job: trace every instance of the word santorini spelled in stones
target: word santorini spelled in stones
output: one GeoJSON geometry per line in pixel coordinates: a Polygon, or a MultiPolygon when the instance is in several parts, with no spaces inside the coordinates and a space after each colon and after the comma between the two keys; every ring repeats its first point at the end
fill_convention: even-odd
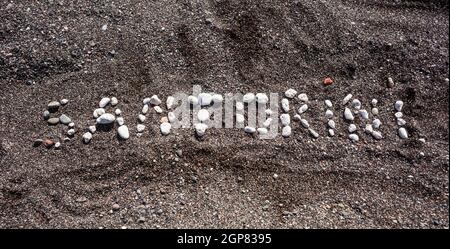
{"type": "MultiPolygon", "coordinates": [[[[292,137],[297,130],[292,127],[296,126],[305,130],[312,138],[317,139],[320,135],[311,125],[305,117],[318,113],[309,107],[310,99],[306,93],[299,93],[291,88],[284,92],[283,96],[279,102],[278,94],[252,93],[229,95],[202,92],[194,89],[194,94],[188,95],[182,93],[167,97],[164,103],[156,94],[142,100],[142,106],[136,120],[136,136],[140,138],[146,129],[145,123],[155,122],[155,115],[159,115],[159,128],[161,136],[167,136],[176,128],[193,128],[197,137],[205,137],[209,128],[241,128],[247,134],[257,134],[261,138],[266,139],[275,138],[278,133],[284,138],[292,137]],[[277,109],[281,109],[280,114],[277,109]]],[[[324,105],[320,107],[323,111],[325,121],[323,125],[329,138],[336,136],[336,122],[341,116],[341,121],[347,124],[348,139],[355,143],[360,141],[360,130],[377,140],[384,139],[380,129],[382,123],[379,118],[378,99],[371,99],[369,113],[364,107],[361,101],[348,94],[342,100],[342,105],[333,105],[332,101],[328,99],[323,100],[324,105]],[[342,115],[334,114],[338,109],[342,109],[342,115]]],[[[81,140],[86,144],[91,142],[98,129],[105,130],[116,129],[118,137],[123,140],[129,139],[132,133],[126,124],[121,109],[117,108],[119,102],[116,97],[102,97],[92,115],[94,122],[87,126],[81,140]]],[[[60,124],[67,126],[65,142],[71,140],[76,134],[76,127],[70,116],[66,113],[56,114],[70,102],[67,98],[59,101],[51,101],[48,105],[42,116],[51,127],[60,124]]],[[[397,134],[401,139],[408,139],[408,133],[405,127],[406,123],[403,111],[404,103],[399,99],[393,105],[392,111],[396,120],[397,134]]],[[[36,139],[32,145],[37,146],[43,143],[47,148],[51,147],[60,148],[62,141],[36,139]]]]}

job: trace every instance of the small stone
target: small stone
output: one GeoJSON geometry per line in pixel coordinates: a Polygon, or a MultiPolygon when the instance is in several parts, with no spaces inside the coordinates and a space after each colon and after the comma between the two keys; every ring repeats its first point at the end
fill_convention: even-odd
{"type": "Polygon", "coordinates": [[[60,142],[56,142],[54,145],[55,150],[56,149],[59,149],[61,147],[61,143],[60,142]]]}
{"type": "Polygon", "coordinates": [[[323,84],[327,86],[328,85],[334,84],[333,83],[333,79],[329,77],[328,77],[324,79],[323,84]]]}
{"type": "Polygon", "coordinates": [[[372,123],[374,129],[379,129],[382,123],[381,122],[379,119],[374,119],[372,123]]]}
{"type": "Polygon", "coordinates": [[[43,117],[45,121],[46,120],[50,118],[50,112],[47,110],[46,109],[43,113],[43,117]]]}
{"type": "Polygon", "coordinates": [[[302,93],[298,95],[298,99],[303,102],[308,102],[309,100],[309,99],[307,95],[308,94],[302,93]]]}
{"type": "Polygon", "coordinates": [[[363,109],[359,111],[360,117],[364,120],[365,120],[369,119],[369,113],[364,109],[363,109]]]}
{"type": "Polygon", "coordinates": [[[161,107],[159,106],[154,106],[154,109],[156,113],[161,114],[163,111],[161,107]]]}
{"type": "Polygon", "coordinates": [[[237,113],[236,116],[236,122],[239,123],[243,123],[245,122],[245,118],[244,115],[237,113]]]}
{"type": "Polygon", "coordinates": [[[49,103],[48,106],[48,110],[56,110],[60,107],[60,103],[57,101],[53,101],[49,103]]]}
{"type": "Polygon", "coordinates": [[[204,136],[208,127],[205,123],[198,123],[194,125],[196,133],[199,137],[200,137],[204,136]]]}
{"type": "Polygon", "coordinates": [[[120,126],[124,125],[124,118],[122,117],[118,117],[116,120],[117,124],[120,126]]]}
{"type": "Polygon", "coordinates": [[[188,97],[188,102],[193,106],[197,106],[199,103],[199,101],[197,97],[191,95],[191,96],[188,97]]]}
{"type": "Polygon", "coordinates": [[[152,105],[159,105],[161,104],[161,100],[159,99],[157,95],[154,95],[150,97],[149,103],[152,105]]]}
{"type": "Polygon", "coordinates": [[[210,116],[209,111],[205,109],[202,109],[198,111],[197,116],[198,120],[202,122],[204,122],[208,120],[209,120],[210,116]]]}
{"type": "Polygon", "coordinates": [[[212,95],[208,93],[200,93],[198,97],[199,104],[202,106],[207,106],[211,105],[212,99],[212,95]]]}
{"type": "Polygon", "coordinates": [[[116,116],[120,116],[122,113],[123,112],[119,109],[115,109],[115,112],[116,116]]]}
{"type": "Polygon", "coordinates": [[[353,99],[352,104],[353,108],[354,108],[358,110],[361,108],[361,102],[357,99],[353,99]]]}
{"type": "Polygon", "coordinates": [[[374,138],[378,140],[381,140],[382,138],[382,134],[378,131],[374,131],[371,133],[373,137],[374,138]]]}
{"type": "Polygon", "coordinates": [[[301,114],[307,111],[308,109],[308,105],[306,104],[304,104],[298,109],[298,113],[301,114]]]}
{"type": "Polygon", "coordinates": [[[88,143],[90,142],[92,138],[92,134],[89,132],[87,132],[83,134],[83,139],[84,143],[88,143]]]}
{"type": "Polygon", "coordinates": [[[393,115],[398,119],[398,118],[402,118],[403,117],[403,113],[401,112],[397,112],[393,115]]]}
{"type": "Polygon", "coordinates": [[[284,137],[288,137],[290,136],[292,132],[291,130],[292,130],[290,126],[286,126],[282,128],[282,136],[284,137]]]}
{"type": "Polygon", "coordinates": [[[283,98],[281,101],[281,105],[282,109],[284,112],[288,112],[290,108],[289,105],[289,100],[287,98],[283,98]]]}
{"type": "Polygon", "coordinates": [[[70,101],[67,99],[63,99],[60,101],[61,105],[65,105],[70,101]]]}
{"type": "Polygon", "coordinates": [[[268,127],[269,127],[273,120],[272,118],[270,118],[266,119],[263,123],[263,126],[267,128],[268,127]]]}
{"type": "Polygon", "coordinates": [[[353,142],[358,142],[359,140],[359,136],[357,134],[351,133],[353,134],[349,134],[349,139],[353,142]]]}
{"type": "Polygon", "coordinates": [[[76,202],[78,202],[82,203],[87,201],[87,198],[85,197],[78,197],[76,200],[76,202]]]}
{"type": "Polygon", "coordinates": [[[67,125],[72,122],[71,118],[64,114],[63,114],[59,117],[59,121],[63,124],[67,125]]]}
{"type": "Polygon", "coordinates": [[[149,105],[147,104],[145,104],[142,109],[142,111],[141,109],[142,114],[147,114],[149,110],[149,105]]]}
{"type": "Polygon", "coordinates": [[[373,115],[378,115],[379,113],[379,112],[378,108],[374,107],[374,109],[373,107],[371,111],[373,115]]]}
{"type": "Polygon", "coordinates": [[[267,128],[260,127],[262,128],[258,128],[257,131],[260,135],[264,135],[268,133],[268,132],[267,128]]]}
{"type": "Polygon", "coordinates": [[[354,119],[354,117],[350,109],[349,108],[345,108],[344,115],[345,119],[349,121],[353,121],[354,119]]]}
{"type": "Polygon", "coordinates": [[[354,124],[350,124],[348,128],[349,133],[352,133],[356,131],[357,129],[356,125],[354,124]]]}
{"type": "Polygon", "coordinates": [[[139,122],[143,123],[144,122],[146,118],[145,115],[141,114],[139,114],[138,117],[139,122]]]}
{"type": "Polygon", "coordinates": [[[145,105],[148,104],[146,105],[150,104],[150,98],[148,97],[143,99],[143,104],[145,105]]]}
{"type": "Polygon", "coordinates": [[[36,139],[33,144],[33,147],[37,147],[41,145],[42,144],[44,140],[40,139],[36,139]]]}
{"type": "Polygon", "coordinates": [[[75,133],[75,129],[70,129],[67,131],[67,135],[69,136],[73,136],[75,133]]]}
{"type": "Polygon", "coordinates": [[[102,108],[103,108],[110,103],[111,99],[107,97],[103,98],[102,98],[99,103],[99,107],[102,108]]]}
{"type": "Polygon", "coordinates": [[[169,122],[169,119],[165,116],[163,117],[161,117],[160,122],[162,123],[169,122]]]}
{"type": "Polygon", "coordinates": [[[372,134],[374,130],[373,131],[373,127],[372,124],[366,124],[364,131],[369,134],[372,134]]]}
{"type": "Polygon", "coordinates": [[[246,126],[244,129],[245,132],[248,133],[252,134],[256,132],[256,129],[255,128],[250,126],[246,126]]]}
{"type": "Polygon", "coordinates": [[[92,125],[94,126],[89,126],[88,129],[89,132],[93,134],[96,132],[96,126],[92,125]]]}
{"type": "Polygon", "coordinates": [[[74,128],[75,127],[75,123],[74,122],[70,122],[68,125],[69,128],[74,128]]]}
{"type": "Polygon", "coordinates": [[[325,100],[325,104],[328,108],[332,108],[332,106],[333,106],[331,101],[329,100],[325,100]]]}
{"type": "Polygon", "coordinates": [[[417,139],[421,142],[424,143],[426,142],[424,138],[417,139]]]}
{"type": "Polygon", "coordinates": [[[94,110],[93,115],[94,118],[97,118],[106,113],[104,108],[98,108],[94,110]]]}
{"type": "Polygon", "coordinates": [[[330,127],[332,129],[336,129],[336,122],[333,121],[335,120],[328,120],[328,127],[330,127]]]}
{"type": "Polygon", "coordinates": [[[406,125],[406,121],[402,118],[398,118],[397,120],[397,124],[398,126],[402,126],[406,125]]]}
{"type": "Polygon", "coordinates": [[[344,98],[342,102],[342,105],[346,105],[350,100],[353,96],[352,94],[349,94],[345,97],[344,98]]]}
{"type": "Polygon", "coordinates": [[[280,176],[279,175],[275,173],[275,175],[274,173],[272,177],[275,179],[276,179],[280,176]]]}
{"type": "Polygon", "coordinates": [[[403,127],[402,127],[398,129],[398,133],[400,137],[400,138],[405,139],[409,138],[408,137],[408,134],[405,128],[403,127]]]}
{"type": "Polygon", "coordinates": [[[267,116],[271,116],[273,113],[273,111],[269,109],[267,109],[266,108],[265,113],[267,116]]]}
{"type": "Polygon", "coordinates": [[[281,122],[283,126],[287,126],[290,125],[290,115],[288,114],[281,114],[280,117],[281,122]]]}
{"type": "Polygon", "coordinates": [[[120,209],[120,205],[116,203],[115,204],[114,203],[112,207],[113,211],[118,211],[120,209]]]}
{"type": "Polygon", "coordinates": [[[144,131],[145,129],[145,125],[141,124],[139,124],[136,126],[137,132],[139,132],[140,133],[144,131]]]}
{"type": "Polygon", "coordinates": [[[165,122],[161,124],[160,127],[161,133],[164,135],[168,135],[170,133],[171,129],[171,127],[172,127],[170,123],[165,122]]]}
{"type": "Polygon", "coordinates": [[[68,137],[66,137],[62,140],[64,140],[64,142],[69,142],[71,139],[68,137]]]}
{"type": "Polygon", "coordinates": [[[169,112],[168,115],[168,121],[171,123],[173,123],[177,121],[177,118],[174,112],[169,112]]]}
{"type": "Polygon", "coordinates": [[[60,122],[59,118],[50,118],[47,120],[48,124],[53,125],[55,125],[59,123],[60,122]]]}
{"type": "Polygon", "coordinates": [[[102,125],[106,124],[110,124],[114,122],[115,121],[115,117],[114,115],[109,113],[104,113],[106,114],[103,114],[99,117],[96,119],[97,124],[101,124],[102,125]]]}
{"type": "Polygon", "coordinates": [[[242,102],[236,102],[236,110],[239,111],[243,111],[244,109],[244,103],[242,102]]]}
{"type": "Polygon", "coordinates": [[[335,126],[335,121],[333,120],[329,120],[328,123],[327,123],[330,128],[335,129],[336,125],[335,126]]]}
{"type": "Polygon", "coordinates": [[[328,119],[331,119],[333,116],[333,112],[331,110],[327,109],[325,113],[325,117],[328,119]]]}
{"type": "Polygon", "coordinates": [[[125,125],[121,125],[121,127],[120,125],[118,129],[117,127],[117,132],[122,139],[126,139],[130,138],[130,132],[128,131],[128,127],[125,125]]]}
{"type": "Polygon", "coordinates": [[[43,143],[46,148],[50,148],[51,147],[55,144],[54,141],[53,141],[49,139],[45,139],[43,142],[43,143]]]}
{"type": "Polygon", "coordinates": [[[285,96],[288,98],[292,99],[293,98],[297,95],[297,91],[291,88],[292,89],[288,89],[285,93],[285,96]]]}
{"type": "Polygon", "coordinates": [[[390,77],[388,77],[387,82],[387,86],[388,88],[392,88],[396,85],[395,84],[392,78],[390,77]]]}
{"type": "Polygon", "coordinates": [[[308,130],[311,135],[315,138],[318,138],[319,136],[319,135],[316,131],[311,128],[308,129],[308,130]]]}
{"type": "Polygon", "coordinates": [[[243,102],[246,103],[250,103],[254,101],[255,99],[255,95],[252,93],[248,93],[244,95],[243,98],[243,102]]]}
{"type": "Polygon", "coordinates": [[[175,98],[172,96],[168,96],[166,102],[167,109],[170,110],[174,107],[175,102],[175,98]]]}
{"type": "Polygon", "coordinates": [[[101,29],[102,31],[106,31],[108,27],[108,26],[109,25],[106,24],[102,25],[101,29]]]}
{"type": "Polygon", "coordinates": [[[212,97],[212,102],[215,104],[219,104],[223,102],[223,96],[220,94],[213,94],[212,97]]]}
{"type": "Polygon", "coordinates": [[[328,129],[328,132],[329,136],[333,137],[335,135],[335,131],[332,129],[328,129]]]}
{"type": "Polygon", "coordinates": [[[300,121],[301,120],[301,116],[299,114],[295,114],[293,117],[293,120],[296,121],[300,121]]]}
{"type": "Polygon", "coordinates": [[[116,106],[118,103],[118,99],[116,97],[112,97],[110,102],[111,106],[116,106]]]}
{"type": "Polygon", "coordinates": [[[264,93],[257,93],[255,97],[256,97],[256,99],[257,103],[262,104],[266,104],[269,100],[268,96],[264,93]]]}
{"type": "Polygon", "coordinates": [[[374,98],[374,99],[371,100],[371,102],[372,106],[376,106],[378,102],[378,100],[374,98]]]}
{"type": "Polygon", "coordinates": [[[394,105],[394,107],[397,112],[401,112],[402,110],[403,105],[404,105],[403,101],[399,101],[401,100],[397,101],[396,101],[394,105]]]}
{"type": "Polygon", "coordinates": [[[301,119],[300,121],[302,126],[305,128],[309,128],[310,126],[307,120],[305,119],[301,119]]]}

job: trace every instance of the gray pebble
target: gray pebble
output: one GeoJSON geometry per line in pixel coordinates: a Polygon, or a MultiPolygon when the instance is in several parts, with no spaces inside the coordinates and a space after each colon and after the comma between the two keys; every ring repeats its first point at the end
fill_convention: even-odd
{"type": "Polygon", "coordinates": [[[305,128],[309,128],[310,126],[307,120],[305,119],[300,119],[300,121],[303,127],[305,128]]]}
{"type": "Polygon", "coordinates": [[[398,118],[402,118],[403,117],[403,113],[401,112],[397,112],[393,115],[398,119],[398,118]]]}
{"type": "Polygon", "coordinates": [[[346,105],[350,100],[353,96],[352,94],[349,94],[345,97],[344,98],[342,102],[342,105],[346,105]]]}
{"type": "Polygon", "coordinates": [[[359,110],[361,107],[361,103],[358,99],[354,99],[352,102],[352,105],[354,108],[359,110]]]}
{"type": "Polygon", "coordinates": [[[369,113],[364,109],[362,110],[360,110],[359,113],[362,119],[365,120],[369,119],[369,113]]]}
{"type": "Polygon", "coordinates": [[[50,118],[50,112],[47,110],[46,109],[43,113],[43,118],[46,120],[50,118]]]}
{"type": "Polygon", "coordinates": [[[379,119],[374,119],[372,123],[373,124],[373,128],[375,129],[379,129],[382,123],[381,122],[379,119]]]}
{"type": "Polygon", "coordinates": [[[402,110],[403,105],[404,105],[403,101],[399,101],[401,100],[397,101],[396,101],[394,105],[394,107],[397,112],[401,112],[402,110]]]}
{"type": "Polygon", "coordinates": [[[373,137],[374,138],[378,140],[382,139],[382,134],[378,131],[374,131],[371,133],[373,137]]]}
{"type": "Polygon", "coordinates": [[[316,131],[311,128],[308,129],[308,130],[311,135],[315,138],[318,138],[319,136],[319,135],[316,131]]]}
{"type": "Polygon", "coordinates": [[[349,139],[354,142],[358,142],[359,140],[359,136],[357,134],[351,133],[353,134],[349,134],[349,139]]]}
{"type": "Polygon", "coordinates": [[[402,118],[398,118],[397,120],[397,124],[398,126],[402,126],[406,125],[406,121],[402,118]]]}
{"type": "Polygon", "coordinates": [[[48,104],[48,109],[51,110],[56,110],[60,107],[60,103],[57,101],[53,101],[48,104]]]}
{"type": "Polygon", "coordinates": [[[72,122],[71,118],[64,114],[62,114],[59,118],[60,122],[63,124],[67,125],[72,122]]]}
{"type": "Polygon", "coordinates": [[[103,114],[99,117],[96,119],[96,122],[99,124],[110,124],[114,122],[115,120],[115,116],[109,113],[104,113],[106,114],[103,114]]]}
{"type": "Polygon", "coordinates": [[[59,118],[57,118],[53,117],[55,118],[50,118],[47,120],[48,124],[53,125],[55,125],[59,123],[60,122],[59,118]]]}
{"type": "Polygon", "coordinates": [[[400,138],[405,139],[409,138],[408,137],[408,134],[405,128],[403,127],[402,127],[398,129],[398,133],[400,137],[400,138]]]}

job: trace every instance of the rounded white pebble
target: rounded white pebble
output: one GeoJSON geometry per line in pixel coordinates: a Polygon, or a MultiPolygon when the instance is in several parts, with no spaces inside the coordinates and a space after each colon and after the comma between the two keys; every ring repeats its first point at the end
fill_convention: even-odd
{"type": "Polygon", "coordinates": [[[379,112],[378,108],[374,107],[374,109],[373,107],[371,111],[373,115],[378,115],[379,113],[379,112]]]}
{"type": "Polygon", "coordinates": [[[145,105],[150,103],[150,98],[146,97],[148,98],[144,98],[143,100],[143,104],[145,105]]]}
{"type": "Polygon", "coordinates": [[[331,119],[333,116],[333,112],[331,110],[327,109],[325,113],[325,117],[328,119],[331,119]]]}
{"type": "Polygon", "coordinates": [[[128,139],[130,135],[129,136],[129,131],[127,126],[125,125],[120,126],[117,130],[119,135],[122,139],[128,139]]]}
{"type": "Polygon", "coordinates": [[[289,105],[289,100],[287,98],[283,98],[281,101],[281,105],[282,109],[284,112],[288,112],[290,108],[289,105]]]}
{"type": "Polygon", "coordinates": [[[264,128],[265,127],[269,127],[273,120],[272,118],[270,118],[266,119],[263,123],[264,128]]]}
{"type": "Polygon", "coordinates": [[[382,139],[382,134],[378,131],[374,131],[371,133],[373,137],[374,138],[378,140],[382,139]]]}
{"type": "Polygon", "coordinates": [[[405,128],[403,127],[402,127],[398,129],[398,133],[400,137],[400,138],[405,139],[409,138],[408,137],[408,134],[405,128]]]}
{"type": "Polygon", "coordinates": [[[161,103],[161,101],[157,95],[154,95],[150,97],[149,103],[153,105],[160,105],[161,103]]]}
{"type": "Polygon", "coordinates": [[[404,105],[403,101],[399,101],[401,100],[397,101],[396,101],[394,105],[394,107],[397,112],[401,112],[402,110],[403,105],[404,105]]]}
{"type": "Polygon", "coordinates": [[[120,116],[122,113],[123,112],[119,109],[116,109],[115,112],[116,116],[120,116]]]}
{"type": "Polygon", "coordinates": [[[173,108],[175,103],[175,98],[172,96],[168,96],[166,102],[167,109],[169,110],[173,108]]]}
{"type": "Polygon", "coordinates": [[[258,93],[255,95],[257,103],[263,104],[267,103],[269,99],[268,100],[268,96],[264,93],[258,93]]]}
{"type": "Polygon", "coordinates": [[[298,113],[301,114],[307,111],[308,109],[308,105],[306,104],[304,104],[299,108],[298,113]]]}
{"type": "Polygon", "coordinates": [[[302,93],[298,95],[298,99],[303,102],[308,102],[309,100],[309,99],[307,95],[308,94],[302,93]]]}
{"type": "Polygon", "coordinates": [[[351,133],[353,134],[349,134],[349,139],[354,142],[358,142],[359,140],[359,136],[356,134],[351,133]]]}
{"type": "Polygon", "coordinates": [[[350,124],[348,128],[349,133],[352,133],[356,131],[357,129],[356,125],[354,124],[350,124]]]}
{"type": "Polygon", "coordinates": [[[73,122],[72,122],[68,124],[68,127],[71,128],[75,127],[75,123],[73,122]]]}
{"type": "Polygon", "coordinates": [[[212,100],[214,104],[219,104],[223,102],[223,96],[219,94],[213,94],[212,96],[212,100]]]}
{"type": "Polygon", "coordinates": [[[92,125],[94,126],[89,126],[88,128],[89,132],[93,134],[94,133],[96,132],[96,126],[92,125]]]}
{"type": "Polygon", "coordinates": [[[243,102],[246,103],[250,103],[255,100],[255,95],[252,93],[248,93],[244,95],[243,98],[243,102]]]}
{"type": "Polygon", "coordinates": [[[265,113],[267,116],[271,116],[273,113],[274,112],[270,109],[266,109],[265,112],[265,113]]]}
{"type": "Polygon", "coordinates": [[[236,116],[236,122],[239,123],[244,123],[245,119],[244,115],[243,115],[239,113],[237,113],[236,116]]]}
{"type": "Polygon", "coordinates": [[[315,138],[318,138],[319,136],[319,135],[316,131],[311,128],[308,129],[308,130],[311,135],[315,138]]]}
{"type": "Polygon", "coordinates": [[[102,98],[99,103],[99,107],[102,108],[104,108],[106,105],[110,103],[111,99],[107,97],[103,98],[102,98]]]}
{"type": "Polygon", "coordinates": [[[328,122],[328,126],[333,129],[335,129],[336,125],[334,120],[329,120],[328,122]]]}
{"type": "Polygon", "coordinates": [[[145,104],[142,109],[142,111],[141,109],[142,114],[147,114],[149,110],[149,105],[147,104],[145,104]]]}
{"type": "Polygon", "coordinates": [[[196,106],[199,104],[199,101],[197,97],[191,95],[191,96],[188,97],[188,101],[191,105],[196,106]]]}
{"type": "Polygon", "coordinates": [[[198,120],[202,122],[204,122],[208,120],[209,120],[210,116],[209,112],[205,109],[202,109],[198,111],[197,116],[198,120]]]}
{"type": "Polygon", "coordinates": [[[374,119],[372,123],[373,124],[373,128],[375,129],[379,129],[382,123],[381,122],[379,119],[374,119]]]}
{"type": "Polygon", "coordinates": [[[212,99],[212,95],[208,93],[200,93],[198,96],[198,100],[200,105],[203,106],[207,106],[211,105],[212,99]]]}
{"type": "Polygon", "coordinates": [[[402,118],[398,118],[397,120],[397,124],[398,126],[402,126],[406,125],[406,121],[402,118]]]}
{"type": "Polygon", "coordinates": [[[163,111],[161,107],[159,106],[154,106],[154,109],[156,113],[161,114],[163,111]]]}
{"type": "Polygon", "coordinates": [[[301,116],[299,114],[295,114],[293,117],[293,120],[296,121],[300,121],[301,120],[301,116]]]}
{"type": "Polygon", "coordinates": [[[110,124],[114,122],[115,121],[115,117],[114,115],[109,113],[104,113],[106,114],[103,114],[99,117],[96,119],[96,122],[99,124],[110,124]]]}
{"type": "Polygon", "coordinates": [[[378,102],[378,100],[376,99],[372,99],[371,104],[374,106],[376,106],[378,102]]]}
{"type": "Polygon", "coordinates": [[[171,124],[166,122],[165,122],[161,124],[160,127],[161,133],[164,135],[168,135],[170,133],[171,129],[171,124]]]}
{"type": "Polygon", "coordinates": [[[331,101],[327,99],[326,101],[325,99],[325,104],[328,108],[332,108],[332,106],[333,106],[331,101]]]}
{"type": "Polygon", "coordinates": [[[144,122],[146,118],[143,114],[139,114],[138,116],[138,120],[142,123],[144,122]]]}
{"type": "Polygon", "coordinates": [[[61,105],[65,105],[70,101],[67,99],[63,99],[60,101],[61,105]]]}
{"type": "Polygon", "coordinates": [[[267,128],[260,127],[262,128],[258,128],[257,131],[259,134],[264,135],[268,133],[268,132],[267,128]]]}
{"type": "Polygon", "coordinates": [[[291,88],[292,89],[288,89],[285,93],[285,95],[287,98],[291,98],[291,99],[295,97],[297,95],[297,91],[291,88]]]}
{"type": "Polygon", "coordinates": [[[143,132],[145,129],[145,125],[141,124],[139,124],[135,127],[137,128],[137,132],[143,132]]]}
{"type": "Polygon", "coordinates": [[[358,99],[354,99],[352,102],[352,106],[356,109],[359,110],[361,107],[361,103],[358,99]]]}
{"type": "Polygon", "coordinates": [[[119,126],[125,125],[124,124],[124,118],[123,117],[120,117],[116,118],[116,121],[119,126]]]}
{"type": "Polygon", "coordinates": [[[255,128],[250,126],[246,126],[244,129],[245,132],[248,133],[252,134],[256,132],[256,129],[255,128]]]}
{"type": "Polygon", "coordinates": [[[397,112],[393,115],[398,119],[398,118],[402,118],[403,117],[403,113],[401,112],[397,112]]]}
{"type": "Polygon", "coordinates": [[[346,120],[353,121],[354,119],[354,117],[350,109],[346,107],[344,112],[344,116],[346,120]]]}
{"type": "Polygon", "coordinates": [[[196,132],[196,134],[201,137],[205,135],[206,131],[206,129],[209,127],[204,123],[198,123],[194,125],[196,132]]]}
{"type": "Polygon", "coordinates": [[[369,134],[372,134],[374,130],[373,131],[373,127],[372,124],[366,124],[364,131],[369,134]]]}
{"type": "Polygon", "coordinates": [[[307,120],[305,119],[301,119],[300,121],[302,126],[305,128],[309,128],[310,126],[307,120]]]}
{"type": "Polygon", "coordinates": [[[236,109],[237,111],[241,111],[244,110],[244,103],[242,102],[236,102],[236,109]]]}
{"type": "Polygon", "coordinates": [[[335,131],[332,129],[328,129],[328,132],[329,136],[333,137],[335,135],[335,131]]]}
{"type": "Polygon", "coordinates": [[[282,128],[282,136],[285,137],[289,137],[291,135],[292,131],[291,127],[290,126],[286,126],[282,128]]]}
{"type": "Polygon", "coordinates": [[[168,115],[168,120],[170,123],[174,123],[176,120],[177,122],[177,118],[174,112],[169,112],[168,115]]]}
{"type": "Polygon", "coordinates": [[[89,132],[87,132],[83,134],[83,140],[85,143],[89,143],[92,138],[92,134],[89,132]]]}
{"type": "Polygon", "coordinates": [[[369,113],[364,109],[363,109],[359,111],[360,117],[364,120],[365,120],[369,119],[369,113]]]}
{"type": "Polygon", "coordinates": [[[70,129],[67,131],[67,135],[71,136],[75,134],[75,129],[70,129]]]}
{"type": "Polygon", "coordinates": [[[288,114],[281,114],[280,117],[281,122],[283,126],[291,125],[290,124],[290,115],[288,114]]]}
{"type": "Polygon", "coordinates": [[[103,108],[98,108],[94,110],[93,115],[94,118],[97,118],[104,114],[105,114],[105,109],[103,108]]]}
{"type": "Polygon", "coordinates": [[[342,102],[343,105],[346,105],[350,100],[353,96],[352,94],[347,94],[349,95],[345,96],[342,102]]]}
{"type": "Polygon", "coordinates": [[[111,100],[111,102],[110,102],[112,106],[114,106],[118,104],[118,99],[116,97],[112,97],[111,100]]]}

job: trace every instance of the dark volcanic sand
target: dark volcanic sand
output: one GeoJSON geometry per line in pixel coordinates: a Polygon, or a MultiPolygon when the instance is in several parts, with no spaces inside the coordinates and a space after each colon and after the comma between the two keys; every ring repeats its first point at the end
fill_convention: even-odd
{"type": "Polygon", "coordinates": [[[448,228],[449,182],[448,81],[449,25],[447,1],[228,1],[137,1],[12,1],[0,0],[0,228],[95,228],[99,227],[118,228],[217,228],[448,228]],[[237,129],[208,130],[204,141],[198,141],[191,130],[175,130],[165,138],[159,134],[159,114],[148,115],[145,134],[139,138],[135,135],[136,118],[145,97],[157,94],[163,99],[177,91],[189,91],[195,83],[214,92],[283,92],[291,87],[308,94],[313,101],[306,116],[322,136],[314,141],[296,122],[293,127],[294,134],[290,139],[258,140],[237,129]],[[325,137],[324,98],[332,99],[337,113],[342,111],[341,100],[347,93],[353,93],[367,109],[371,98],[378,98],[384,139],[378,142],[360,132],[361,141],[353,146],[347,139],[346,125],[339,118],[336,138],[325,137]],[[115,131],[96,133],[90,145],[82,145],[81,136],[85,127],[93,123],[91,116],[102,96],[117,96],[132,137],[126,141],[118,141],[115,131]],[[48,102],[67,97],[71,102],[62,110],[74,119],[78,128],[75,138],[59,150],[31,147],[36,138],[63,138],[63,126],[48,127],[42,116],[48,102]],[[405,101],[404,113],[411,139],[398,139],[392,108],[396,99],[405,101]],[[332,76],[336,83],[326,88],[321,82],[325,76],[332,76]],[[386,89],[386,79],[390,75],[397,84],[393,89],[386,89]],[[179,161],[175,162],[177,148],[183,151],[179,161]],[[111,211],[114,203],[120,204],[119,210],[111,211]],[[109,25],[105,32],[100,29],[105,24],[109,25]]]}

